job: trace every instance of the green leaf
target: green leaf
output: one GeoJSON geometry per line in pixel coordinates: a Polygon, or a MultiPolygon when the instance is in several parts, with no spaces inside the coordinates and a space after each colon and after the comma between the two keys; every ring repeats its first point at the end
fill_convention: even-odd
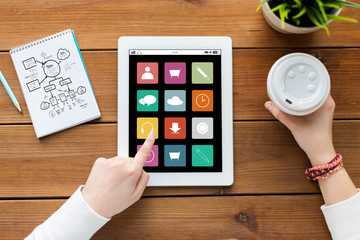
{"type": "Polygon", "coordinates": [[[280,4],[274,8],[270,10],[272,11],[270,12],[275,12],[281,9],[283,9],[289,5],[287,3],[283,3],[281,4],[280,4]]]}
{"type": "Polygon", "coordinates": [[[280,8],[279,11],[281,21],[283,30],[285,27],[285,18],[287,18],[287,17],[284,10],[286,9],[284,8],[280,8]]]}
{"type": "Polygon", "coordinates": [[[297,5],[301,7],[302,6],[302,2],[299,0],[293,0],[297,5]]]}
{"type": "Polygon", "coordinates": [[[285,18],[285,19],[289,19],[289,16],[288,15],[291,10],[289,9],[284,9],[283,11],[285,18]]]}
{"type": "Polygon", "coordinates": [[[330,8],[341,9],[341,6],[335,5],[337,4],[328,3],[324,3],[323,6],[327,8],[330,8]]]}
{"type": "Polygon", "coordinates": [[[292,19],[297,25],[298,27],[300,24],[300,20],[298,19],[292,19]]]}
{"type": "Polygon", "coordinates": [[[328,30],[327,26],[325,26],[319,23],[319,22],[315,16],[313,12],[308,10],[307,13],[307,15],[312,22],[317,26],[324,29],[329,37],[330,34],[329,29],[328,30]]]}
{"type": "Polygon", "coordinates": [[[357,23],[358,21],[358,20],[351,18],[344,17],[340,16],[332,15],[333,14],[328,14],[328,18],[332,20],[341,20],[351,22],[357,23]]]}
{"type": "Polygon", "coordinates": [[[292,20],[296,25],[300,25],[302,19],[307,17],[314,25],[319,27],[325,30],[328,36],[330,34],[329,30],[326,25],[329,20],[341,20],[351,22],[358,22],[356,19],[339,16],[332,14],[327,14],[326,12],[333,9],[337,9],[338,10],[345,6],[346,7],[360,8],[360,4],[359,4],[344,0],[262,0],[256,11],[259,11],[262,6],[267,2],[272,1],[276,6],[268,12],[274,12],[278,11],[278,14],[281,21],[282,28],[286,27],[285,26],[285,21],[288,19],[290,14],[292,20]]]}
{"type": "Polygon", "coordinates": [[[336,4],[340,6],[352,7],[356,8],[360,8],[360,4],[353,3],[348,1],[338,0],[336,0],[332,3],[335,4],[336,4]]]}
{"type": "MultiPolygon", "coordinates": [[[[323,18],[323,16],[318,9],[317,9],[313,7],[309,6],[309,9],[311,9],[312,12],[314,17],[316,17],[319,22],[323,25],[325,25],[327,21],[323,18]]],[[[309,10],[307,11],[309,12],[309,10]]]]}
{"type": "Polygon", "coordinates": [[[267,2],[271,1],[269,0],[265,0],[263,1],[262,1],[259,5],[256,10],[257,13],[263,5],[264,4],[267,2]]]}
{"type": "Polygon", "coordinates": [[[295,22],[295,19],[298,19],[299,18],[307,12],[307,8],[304,6],[298,14],[292,17],[292,18],[295,22]]]}
{"type": "Polygon", "coordinates": [[[319,9],[326,23],[327,20],[328,21],[326,14],[324,9],[323,4],[321,0],[316,0],[317,3],[319,7],[319,9]]]}
{"type": "Polygon", "coordinates": [[[302,2],[299,0],[292,0],[296,3],[295,4],[290,6],[293,8],[299,8],[299,10],[302,6],[302,2]]]}

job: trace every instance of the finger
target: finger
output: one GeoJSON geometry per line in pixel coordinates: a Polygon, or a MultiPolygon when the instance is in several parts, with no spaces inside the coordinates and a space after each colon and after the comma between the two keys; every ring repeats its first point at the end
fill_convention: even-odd
{"type": "Polygon", "coordinates": [[[321,110],[324,111],[329,112],[327,113],[333,114],[335,109],[335,103],[333,99],[330,94],[329,95],[324,103],[319,109],[321,112],[321,110]]]}
{"type": "Polygon", "coordinates": [[[144,191],[147,185],[149,178],[149,174],[147,173],[143,170],[137,183],[135,188],[134,193],[133,193],[136,198],[140,198],[144,191]]]}
{"type": "Polygon", "coordinates": [[[327,125],[331,128],[332,128],[332,123],[334,115],[335,107],[335,103],[331,96],[329,95],[327,99],[324,103],[319,109],[312,113],[308,115],[309,120],[312,121],[319,123],[325,123],[322,121],[327,120],[330,124],[327,125]]]}
{"type": "Polygon", "coordinates": [[[287,127],[291,130],[291,129],[294,125],[294,121],[295,121],[294,117],[283,112],[278,108],[274,105],[272,101],[267,101],[265,104],[265,106],[273,116],[277,119],[287,127]]]}
{"type": "Polygon", "coordinates": [[[153,145],[155,141],[155,133],[152,129],[152,131],[150,131],[144,143],[137,153],[134,158],[135,162],[142,166],[145,164],[146,160],[150,153],[153,145]]]}

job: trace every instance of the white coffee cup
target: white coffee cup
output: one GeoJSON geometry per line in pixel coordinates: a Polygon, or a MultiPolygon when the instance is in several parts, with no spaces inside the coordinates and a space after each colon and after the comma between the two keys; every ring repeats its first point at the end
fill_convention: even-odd
{"type": "Polygon", "coordinates": [[[328,97],[330,90],[330,77],[326,68],[318,59],[308,54],[300,53],[293,53],[284,56],[277,60],[270,69],[267,80],[267,89],[269,97],[276,106],[284,112],[292,115],[301,116],[309,114],[319,109],[328,97]]]}

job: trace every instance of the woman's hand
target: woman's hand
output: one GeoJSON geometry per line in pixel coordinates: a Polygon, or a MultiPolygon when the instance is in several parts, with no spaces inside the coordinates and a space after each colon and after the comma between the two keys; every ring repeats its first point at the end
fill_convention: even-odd
{"type": "MultiPolygon", "coordinates": [[[[328,97],[324,104],[314,113],[301,117],[288,115],[280,110],[270,101],[265,103],[265,107],[282,123],[289,128],[298,144],[305,152],[308,156],[313,166],[325,164],[332,160],[336,154],[332,141],[332,126],[333,116],[335,108],[335,104],[330,95],[328,97]]],[[[358,192],[349,176],[344,168],[343,168],[330,177],[325,179],[319,179],[319,185],[326,205],[329,206],[348,199],[353,196],[358,192]]]]}
{"type": "Polygon", "coordinates": [[[330,94],[324,104],[314,113],[302,117],[289,115],[283,112],[279,109],[270,101],[265,102],[265,106],[273,115],[276,118],[286,126],[290,130],[298,144],[305,152],[309,158],[313,166],[327,163],[335,157],[336,153],[333,146],[332,139],[332,124],[335,107],[335,103],[330,94]]]}
{"type": "Polygon", "coordinates": [[[140,199],[149,179],[149,175],[142,169],[155,141],[155,134],[152,130],[148,135],[143,145],[134,158],[122,157],[118,156],[110,159],[100,158],[96,160],[86,183],[82,191],[83,197],[93,210],[103,217],[110,218],[126,209],[140,199]]]}

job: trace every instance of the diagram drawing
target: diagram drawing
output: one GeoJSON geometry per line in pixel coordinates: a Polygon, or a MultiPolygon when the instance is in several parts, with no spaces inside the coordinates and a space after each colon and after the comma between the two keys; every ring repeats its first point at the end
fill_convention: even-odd
{"type": "Polygon", "coordinates": [[[81,96],[86,93],[87,90],[85,86],[77,85],[75,79],[70,78],[67,72],[74,67],[75,62],[69,60],[70,55],[70,51],[64,48],[59,48],[57,52],[56,56],[43,52],[40,54],[40,58],[31,57],[22,61],[24,69],[27,71],[28,75],[25,77],[27,81],[26,85],[28,91],[32,94],[41,94],[42,98],[39,108],[47,113],[50,118],[54,118],[59,115],[60,115],[66,111],[70,111],[75,108],[86,108],[87,103],[81,96]]]}

